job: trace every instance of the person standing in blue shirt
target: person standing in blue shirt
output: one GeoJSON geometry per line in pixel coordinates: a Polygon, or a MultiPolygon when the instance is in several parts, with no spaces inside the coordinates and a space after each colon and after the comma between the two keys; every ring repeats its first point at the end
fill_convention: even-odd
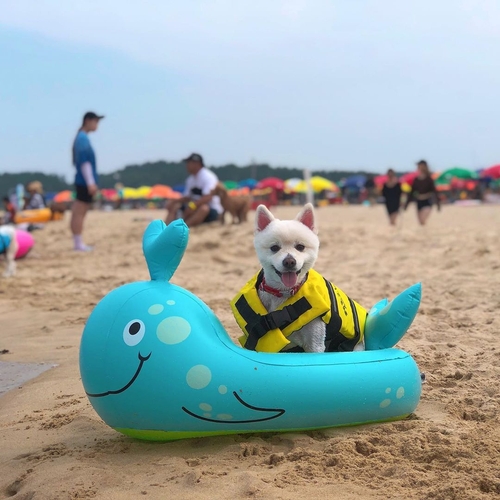
{"type": "Polygon", "coordinates": [[[73,204],[71,220],[71,229],[74,241],[74,250],[79,251],[90,251],[92,248],[84,244],[82,239],[83,223],[88,210],[98,189],[98,178],[95,154],[89,139],[88,134],[97,130],[100,121],[105,116],[100,116],[93,112],[87,112],[83,118],[83,123],[76,136],[73,145],[72,153],[73,164],[76,168],[75,183],[76,198],[73,204]]]}

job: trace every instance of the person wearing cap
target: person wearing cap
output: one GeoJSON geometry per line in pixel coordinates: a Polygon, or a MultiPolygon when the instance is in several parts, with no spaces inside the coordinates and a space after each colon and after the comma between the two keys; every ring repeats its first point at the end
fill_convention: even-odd
{"type": "Polygon", "coordinates": [[[200,224],[218,220],[223,211],[219,197],[210,194],[217,185],[219,181],[217,177],[212,171],[205,167],[202,156],[195,152],[183,161],[189,174],[185,185],[184,196],[178,200],[171,200],[167,205],[168,212],[165,222],[168,224],[181,216],[190,228],[200,224]]]}
{"type": "Polygon", "coordinates": [[[72,207],[72,213],[70,225],[74,241],[74,250],[79,251],[90,251],[92,248],[84,244],[82,239],[83,223],[88,210],[98,189],[98,178],[95,154],[89,139],[88,134],[97,130],[99,122],[105,116],[100,116],[93,112],[88,112],[84,115],[82,125],[75,138],[72,151],[73,157],[73,164],[76,168],[75,183],[76,198],[72,207]]]}

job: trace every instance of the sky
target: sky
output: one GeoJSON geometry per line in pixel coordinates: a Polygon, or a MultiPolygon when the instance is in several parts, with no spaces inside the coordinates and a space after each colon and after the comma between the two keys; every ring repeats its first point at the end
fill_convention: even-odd
{"type": "Polygon", "coordinates": [[[58,0],[0,0],[0,173],[36,170],[72,177],[70,146],[86,110],[107,116],[91,139],[96,151],[99,171],[108,172],[133,164],[160,160],[177,161],[193,152],[200,152],[210,166],[231,163],[246,165],[253,161],[274,165],[316,169],[363,169],[381,173],[391,166],[399,170],[413,170],[415,161],[425,158],[435,171],[454,166],[478,168],[500,163],[499,121],[500,97],[500,3],[496,0],[134,0],[87,0],[83,2],[62,2],[58,0]]]}

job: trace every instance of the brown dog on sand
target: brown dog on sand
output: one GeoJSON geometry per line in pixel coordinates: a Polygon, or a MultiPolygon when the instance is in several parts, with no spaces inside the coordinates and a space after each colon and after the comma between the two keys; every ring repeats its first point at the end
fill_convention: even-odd
{"type": "Polygon", "coordinates": [[[224,224],[225,220],[225,213],[228,212],[232,215],[232,224],[247,222],[247,214],[250,209],[252,200],[251,195],[244,195],[230,196],[223,184],[218,183],[216,187],[212,190],[212,194],[220,197],[221,203],[224,210],[223,214],[221,216],[221,223],[224,224]]]}

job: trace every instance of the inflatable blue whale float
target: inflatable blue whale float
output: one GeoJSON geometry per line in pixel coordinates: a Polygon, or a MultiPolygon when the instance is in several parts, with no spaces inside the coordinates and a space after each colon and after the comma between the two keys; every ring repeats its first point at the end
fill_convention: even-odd
{"type": "Polygon", "coordinates": [[[84,389],[95,410],[108,425],[125,435],[146,440],[164,441],[204,436],[240,433],[295,431],[395,420],[406,417],[416,409],[421,393],[421,378],[416,364],[409,354],[392,347],[408,329],[418,309],[420,301],[420,284],[414,285],[390,302],[383,300],[370,310],[365,333],[366,350],[358,352],[324,353],[257,353],[235,345],[216,316],[203,301],[188,291],[169,282],[182,258],[188,242],[188,229],[183,221],[176,221],[168,226],[158,219],[150,224],[144,234],[143,249],[151,277],[150,281],[127,284],[112,291],[98,303],[88,320],[81,339],[80,368],[84,389]]]}

